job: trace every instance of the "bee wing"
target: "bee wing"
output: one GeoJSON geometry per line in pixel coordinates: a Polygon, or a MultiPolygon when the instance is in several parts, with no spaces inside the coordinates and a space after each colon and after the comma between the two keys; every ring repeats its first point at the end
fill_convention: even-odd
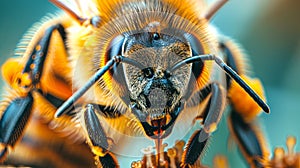
{"type": "Polygon", "coordinates": [[[90,18],[94,16],[99,15],[99,13],[96,6],[92,0],[81,1],[79,0],[50,0],[51,2],[59,7],[68,13],[76,17],[84,19],[90,18]]]}

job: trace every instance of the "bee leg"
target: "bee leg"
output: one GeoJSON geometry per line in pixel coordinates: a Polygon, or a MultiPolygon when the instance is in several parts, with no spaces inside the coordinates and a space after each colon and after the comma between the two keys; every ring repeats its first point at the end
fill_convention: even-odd
{"type": "Polygon", "coordinates": [[[35,47],[31,55],[31,56],[27,62],[24,69],[22,73],[24,74],[26,73],[30,74],[31,79],[32,81],[32,85],[37,85],[40,81],[43,71],[45,61],[47,56],[50,43],[53,32],[56,30],[58,31],[64,43],[66,41],[65,37],[66,35],[63,26],[59,24],[49,27],[44,33],[44,35],[39,41],[35,47]]]}
{"type": "Polygon", "coordinates": [[[33,101],[31,94],[29,94],[25,97],[21,98],[16,98],[10,102],[10,103],[4,111],[1,119],[0,120],[0,152],[0,162],[4,161],[6,156],[8,153],[8,147],[13,147],[17,141],[18,140],[19,140],[23,132],[23,130],[31,114],[31,112],[33,101]]]}
{"type": "MultiPolygon", "coordinates": [[[[63,47],[65,50],[66,46],[65,42],[66,40],[66,34],[64,28],[61,24],[57,24],[52,26],[48,28],[43,32],[43,36],[38,40],[34,46],[32,46],[32,52],[27,55],[27,53],[24,54],[23,57],[17,58],[12,58],[7,61],[2,67],[2,71],[3,77],[10,86],[20,97],[24,97],[30,92],[47,90],[48,92],[53,92],[53,90],[58,90],[57,88],[55,89],[51,88],[51,91],[49,87],[45,88],[47,89],[42,88],[47,86],[41,86],[41,78],[43,74],[43,70],[45,69],[45,64],[47,56],[48,57],[54,56],[54,54],[50,52],[48,53],[50,42],[51,44],[51,39],[53,32],[57,30],[62,42],[63,47]],[[23,63],[23,59],[27,59],[24,65],[23,63]]],[[[64,95],[63,91],[69,92],[68,87],[66,83],[59,74],[49,74],[49,71],[44,79],[44,83],[47,82],[48,86],[55,82],[55,87],[62,89],[58,92],[62,94],[53,94],[55,95],[59,95],[59,97],[68,97],[68,95],[64,95]],[[47,80],[46,76],[51,76],[50,80],[47,80]],[[57,76],[58,79],[54,78],[57,76]]],[[[54,42],[58,41],[57,38],[54,38],[54,42]]],[[[62,52],[58,54],[65,56],[62,52]]],[[[56,49],[60,47],[61,46],[56,46],[56,49]]],[[[52,96],[49,94],[51,98],[56,96],[52,96]]]]}
{"type": "Polygon", "coordinates": [[[219,84],[215,83],[211,83],[204,88],[197,92],[197,96],[200,96],[200,101],[206,99],[204,98],[209,98],[209,101],[203,113],[203,116],[201,116],[203,119],[203,128],[199,130],[195,131],[195,133],[191,136],[187,145],[184,151],[184,154],[182,160],[182,167],[186,167],[190,165],[193,165],[198,159],[202,152],[205,148],[206,144],[211,133],[214,132],[221,117],[225,107],[226,98],[225,95],[226,95],[224,90],[219,84]]]}
{"type": "MultiPolygon", "coordinates": [[[[230,113],[228,121],[229,129],[234,138],[238,143],[239,148],[240,148],[244,156],[250,165],[255,168],[264,167],[264,162],[268,156],[265,141],[262,133],[259,128],[258,124],[255,119],[256,117],[261,111],[260,107],[250,98],[248,94],[244,91],[233,81],[227,76],[227,86],[229,101],[232,107],[230,113]]],[[[241,59],[243,55],[238,50],[234,43],[230,41],[226,41],[223,43],[221,43],[220,47],[227,59],[228,65],[237,72],[250,87],[252,87],[259,96],[264,97],[263,92],[263,87],[258,79],[252,79],[245,75],[244,64],[241,59]]]]}
{"type": "Polygon", "coordinates": [[[65,34],[63,26],[59,24],[50,27],[44,32],[44,36],[40,39],[32,49],[31,55],[25,55],[19,58],[12,58],[5,63],[2,67],[2,71],[3,77],[13,90],[9,92],[7,96],[9,100],[5,100],[1,102],[1,109],[0,114],[2,114],[0,120],[0,161],[3,162],[5,158],[8,153],[10,148],[13,148],[17,141],[21,139],[24,129],[29,120],[31,115],[35,97],[33,93],[37,93],[42,90],[40,90],[40,81],[44,67],[45,59],[48,54],[48,50],[51,39],[52,34],[54,30],[57,30],[64,41],[65,41],[65,34]],[[27,59],[27,61],[23,66],[22,59],[27,59]]]}
{"type": "Polygon", "coordinates": [[[95,158],[96,162],[100,163],[102,167],[107,168],[112,168],[119,167],[117,162],[113,154],[108,151],[111,147],[112,143],[109,138],[107,138],[106,134],[96,114],[95,113],[95,109],[93,105],[92,104],[88,104],[85,109],[83,116],[84,116],[84,123],[88,138],[88,143],[91,148],[92,152],[97,156],[95,158]]]}
{"type": "Polygon", "coordinates": [[[239,146],[242,151],[243,154],[251,166],[251,167],[260,168],[264,167],[263,164],[264,153],[262,145],[264,145],[260,139],[258,131],[257,131],[252,123],[246,123],[239,113],[233,110],[230,115],[229,118],[229,123],[231,132],[234,136],[235,138],[238,142],[239,146]]]}

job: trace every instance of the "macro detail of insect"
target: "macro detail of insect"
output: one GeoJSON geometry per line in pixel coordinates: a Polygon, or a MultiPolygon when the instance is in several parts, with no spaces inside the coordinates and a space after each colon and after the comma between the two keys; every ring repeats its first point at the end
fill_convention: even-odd
{"type": "Polygon", "coordinates": [[[101,167],[201,167],[200,156],[204,153],[211,134],[216,130],[226,106],[230,106],[229,128],[249,165],[253,167],[265,167],[268,160],[268,153],[262,133],[256,124],[256,116],[263,111],[269,114],[269,108],[265,101],[263,87],[258,79],[250,77],[246,63],[246,57],[232,40],[218,33],[210,24],[212,17],[227,1],[217,0],[209,8],[204,1],[170,0],[91,0],[87,1],[73,0],[51,0],[51,2],[63,10],[63,13],[45,18],[42,22],[32,28],[17,47],[14,57],[7,60],[2,67],[2,75],[8,86],[0,107],[0,162],[6,165],[17,165],[61,167],[85,167],[95,165],[101,167]],[[34,155],[34,149],[44,151],[42,155],[34,155]],[[131,161],[119,161],[125,157],[131,161]],[[52,152],[46,148],[57,150],[52,152]]]}

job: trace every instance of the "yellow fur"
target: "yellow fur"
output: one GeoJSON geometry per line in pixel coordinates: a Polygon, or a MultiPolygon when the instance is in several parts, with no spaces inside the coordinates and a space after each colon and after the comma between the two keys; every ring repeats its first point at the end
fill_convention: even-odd
{"type": "MultiPolygon", "coordinates": [[[[20,58],[9,58],[2,66],[2,75],[4,79],[10,86],[16,92],[22,97],[26,96],[28,92],[28,90],[22,87],[20,87],[17,81],[19,78],[23,78],[22,82],[24,82],[28,84],[28,82],[31,83],[25,76],[28,76],[25,74],[26,75],[20,73],[24,67],[24,65],[20,63],[20,58]]],[[[20,85],[24,85],[24,83],[20,83],[20,85]]]]}
{"type": "MultiPolygon", "coordinates": [[[[108,61],[105,56],[109,43],[114,37],[120,34],[130,34],[137,31],[141,31],[150,23],[156,21],[160,23],[160,28],[162,31],[167,28],[171,28],[185,31],[194,35],[198,38],[203,45],[204,53],[214,53],[216,50],[216,42],[215,38],[209,35],[208,24],[205,19],[201,18],[201,15],[199,11],[204,11],[205,7],[202,5],[198,6],[190,1],[183,2],[178,0],[172,1],[156,0],[152,1],[148,0],[140,1],[114,1],[94,1],[100,13],[102,21],[99,29],[91,29],[90,32],[83,36],[80,30],[71,35],[72,39],[70,42],[72,43],[76,42],[78,44],[72,45],[77,52],[72,51],[72,57],[77,58],[76,65],[80,74],[80,80],[76,78],[74,85],[77,87],[81,87],[89,77],[93,74],[108,61]],[[83,41],[79,45],[77,42],[83,39],[83,41]],[[198,8],[202,8],[202,10],[198,10],[198,8]]],[[[122,91],[115,87],[115,83],[109,73],[106,73],[103,77],[102,85],[96,89],[97,94],[93,94],[95,92],[88,92],[86,98],[95,97],[95,95],[98,102],[112,102],[113,105],[118,105],[123,103],[120,99],[116,98],[122,91]]],[[[204,71],[198,79],[198,84],[199,88],[203,87],[209,80],[209,73],[211,70],[211,63],[206,61],[204,71]]]]}
{"type": "MultiPolygon", "coordinates": [[[[217,42],[214,36],[210,35],[207,21],[201,17],[201,12],[205,11],[205,7],[203,4],[195,5],[194,1],[181,1],[177,0],[173,1],[169,0],[141,0],[143,1],[131,0],[126,1],[120,0],[109,0],[101,1],[93,0],[100,14],[101,20],[101,24],[99,28],[87,27],[79,27],[75,25],[68,28],[70,35],[69,44],[71,49],[70,53],[72,61],[71,63],[73,70],[71,74],[75,74],[73,77],[73,87],[75,90],[82,87],[86,82],[97,70],[105,65],[108,60],[105,55],[109,44],[114,37],[121,34],[127,35],[139,31],[143,31],[146,26],[151,22],[156,21],[160,23],[160,30],[164,31],[164,29],[169,28],[185,31],[192,34],[203,44],[204,54],[212,53],[216,53],[217,49],[217,42]]],[[[112,77],[110,73],[106,73],[98,83],[94,86],[83,96],[85,101],[101,104],[113,106],[122,111],[129,105],[124,104],[120,97],[121,97],[124,90],[122,87],[119,87],[112,77]]],[[[201,88],[206,85],[210,78],[210,73],[212,66],[212,62],[205,62],[203,73],[197,78],[197,89],[201,88]]],[[[118,119],[106,120],[114,127],[116,127],[122,132],[126,132],[126,124],[122,129],[119,125],[118,119]]],[[[137,121],[130,120],[133,125],[140,126],[137,121]]],[[[170,32],[162,32],[167,34],[170,32]]]]}
{"type": "MultiPolygon", "coordinates": [[[[228,92],[228,96],[229,96],[233,106],[236,110],[237,112],[241,114],[247,122],[249,122],[256,118],[255,117],[261,113],[261,108],[257,104],[237,83],[233,81],[231,86],[228,92]]],[[[265,100],[264,91],[261,83],[259,79],[252,79],[244,75],[241,75],[241,77],[257,94],[264,100],[265,100]]]]}
{"type": "MultiPolygon", "coordinates": [[[[89,24],[80,24],[74,20],[71,16],[63,15],[47,18],[35,26],[20,45],[16,54],[23,57],[9,60],[2,68],[5,80],[11,85],[14,90],[18,92],[17,96],[10,94],[13,98],[27,95],[27,90],[20,91],[16,81],[35,47],[36,43],[42,38],[47,28],[58,23],[63,25],[67,34],[67,51],[64,47],[64,44],[57,30],[53,32],[45,65],[40,83],[36,89],[41,89],[42,93],[30,90],[34,98],[33,113],[34,118],[42,118],[42,121],[49,123],[50,128],[63,133],[68,136],[70,133],[73,140],[77,139],[82,140],[89,136],[83,131],[84,125],[79,126],[79,118],[83,119],[84,108],[74,112],[79,113],[73,118],[70,116],[63,116],[59,118],[54,118],[56,107],[49,103],[42,95],[49,93],[62,100],[66,100],[75,91],[85,85],[89,78],[93,75],[109,61],[106,55],[111,40],[120,34],[129,35],[139,32],[143,32],[150,23],[157,22],[160,24],[155,31],[173,36],[182,36],[182,32],[186,32],[196,37],[201,43],[203,50],[203,54],[213,54],[218,55],[218,46],[217,39],[210,29],[208,21],[201,16],[207,10],[203,0],[195,0],[89,0],[86,4],[82,1],[74,1],[79,5],[76,13],[85,19],[89,19],[94,16],[101,16],[101,22],[99,27],[94,27],[89,24]],[[170,33],[169,30],[175,30],[170,33]]],[[[94,103],[106,106],[111,106],[122,112],[122,116],[115,118],[111,118],[102,116],[97,112],[96,114],[104,129],[108,137],[113,139],[116,144],[124,137],[137,137],[142,136],[143,130],[141,124],[130,111],[128,104],[124,104],[121,98],[126,87],[119,86],[110,73],[105,73],[99,81],[86,93],[81,98],[78,104],[82,103],[83,106],[88,103],[94,103]]],[[[260,109],[252,99],[238,85],[233,82],[229,92],[229,96],[233,103],[234,108],[248,121],[252,121],[259,113],[260,109]]],[[[201,75],[196,79],[197,83],[194,93],[209,83],[211,74],[213,61],[206,61],[201,75]]],[[[182,128],[190,127],[193,115],[199,116],[190,109],[185,109],[179,117],[176,122],[180,122],[182,128]],[[183,122],[188,119],[190,122],[183,122]]],[[[261,96],[263,96],[263,88],[258,80],[252,80],[245,76],[241,77],[261,96]]],[[[94,147],[89,141],[92,151],[97,155],[102,157],[105,153],[102,148],[94,147]]],[[[32,83],[27,74],[21,74],[23,85],[29,85],[32,83]]],[[[238,61],[238,70],[244,67],[243,61],[238,61]]],[[[43,134],[39,137],[42,139],[48,135],[43,134]]],[[[0,116],[3,113],[4,109],[0,109],[0,116]]],[[[216,128],[216,125],[212,125],[212,130],[216,128]]],[[[2,103],[7,107],[8,102],[2,103]]],[[[201,107],[195,107],[196,111],[201,107]]],[[[177,129],[176,133],[182,131],[177,129]]],[[[244,75],[244,70],[240,72],[244,75]]]]}

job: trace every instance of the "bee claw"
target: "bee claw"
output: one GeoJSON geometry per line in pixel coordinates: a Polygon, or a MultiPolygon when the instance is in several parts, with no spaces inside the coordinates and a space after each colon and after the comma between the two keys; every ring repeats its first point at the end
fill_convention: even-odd
{"type": "Polygon", "coordinates": [[[99,163],[100,162],[102,167],[107,168],[114,168],[118,167],[118,164],[116,158],[110,153],[108,153],[102,157],[99,157],[95,160],[99,159],[99,163]]]}
{"type": "Polygon", "coordinates": [[[0,154],[0,163],[4,162],[4,160],[5,160],[8,153],[8,149],[6,145],[5,147],[4,144],[2,149],[2,144],[0,147],[1,147],[0,150],[1,151],[0,154]]]}

